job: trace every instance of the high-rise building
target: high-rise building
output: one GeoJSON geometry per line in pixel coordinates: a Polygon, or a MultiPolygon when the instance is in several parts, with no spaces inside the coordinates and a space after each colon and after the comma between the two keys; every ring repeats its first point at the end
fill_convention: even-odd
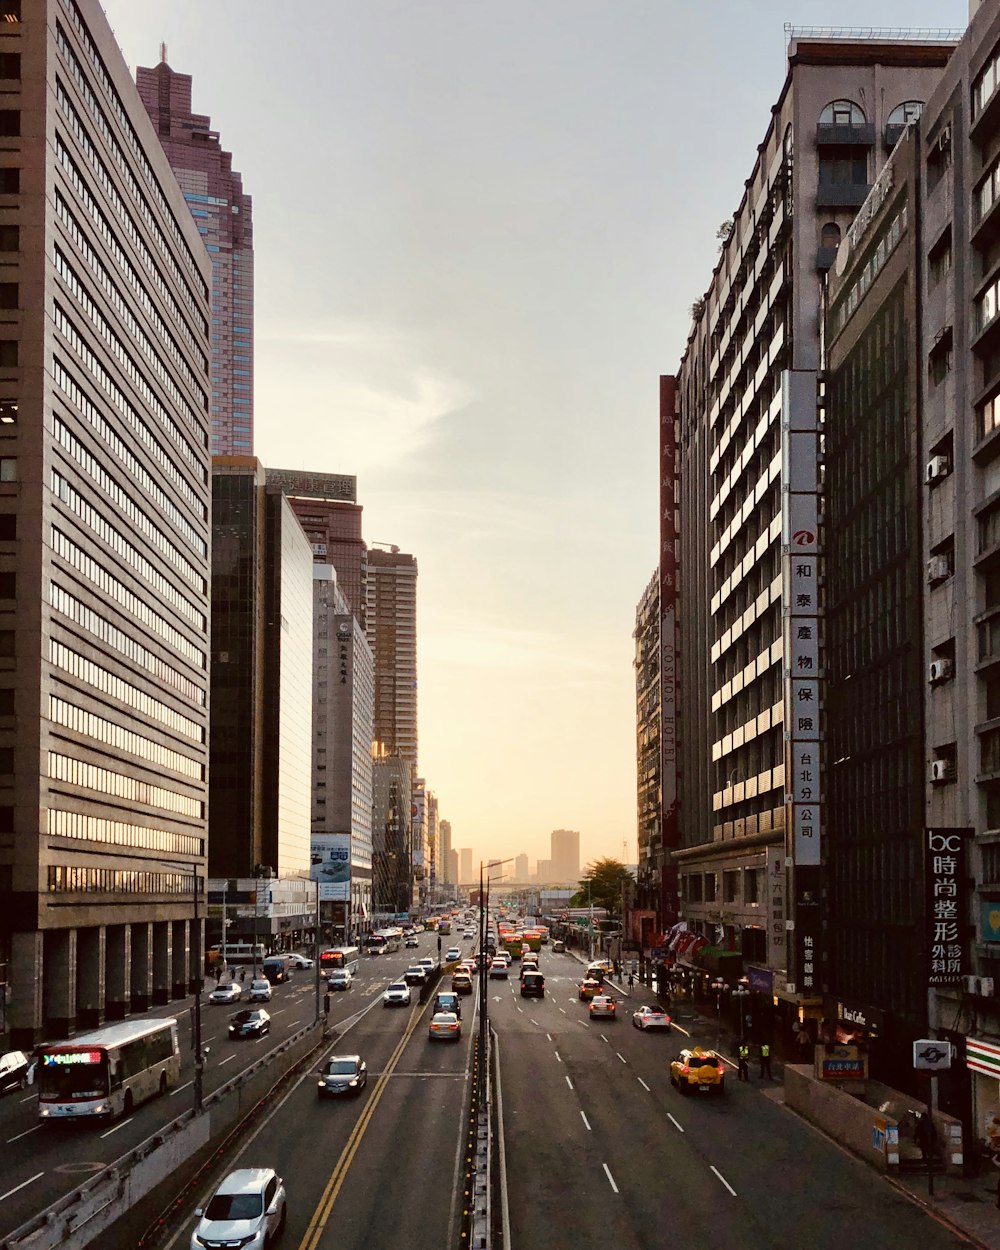
{"type": "Polygon", "coordinates": [[[537,868],[535,876],[536,883],[540,885],[552,884],[554,877],[553,868],[551,859],[539,859],[537,862],[537,868]]]}
{"type": "Polygon", "coordinates": [[[718,961],[727,951],[750,967],[763,1005],[774,1001],[785,1022],[821,1012],[823,780],[818,765],[820,731],[818,434],[814,372],[819,368],[822,282],[860,205],[864,203],[914,102],[929,98],[955,45],[939,35],[892,39],[852,32],[791,32],[787,74],[733,217],[722,230],[719,258],[705,295],[692,306],[693,325],[677,379],[664,385],[661,413],[664,513],[678,499],[680,568],[678,741],[680,820],[672,835],[670,874],[679,874],[679,892],[668,882],[660,896],[673,905],[718,961]],[[675,497],[673,455],[675,437],[680,486],[675,497]]]}
{"type": "Polygon", "coordinates": [[[209,572],[208,257],[97,0],[40,0],[6,6],[0,32],[5,78],[0,143],[0,223],[4,250],[0,302],[0,878],[0,980],[5,981],[9,1042],[23,1047],[187,994],[201,974],[201,933],[192,923],[196,889],[204,916],[207,793],[209,572]]]}
{"type": "Polygon", "coordinates": [[[375,709],[374,732],[379,753],[397,753],[415,770],[417,763],[417,640],[416,636],[417,564],[415,557],[402,552],[395,545],[386,549],[378,545],[368,552],[367,609],[366,631],[374,657],[375,675],[375,709]]]}
{"type": "Polygon", "coordinates": [[[409,911],[412,903],[412,867],[410,862],[411,830],[411,805],[414,781],[408,762],[398,755],[375,757],[373,768],[373,904],[376,923],[409,911]]]}
{"type": "Polygon", "coordinates": [[[629,921],[634,929],[629,935],[643,949],[652,946],[655,933],[662,932],[665,909],[661,894],[666,875],[662,831],[663,816],[661,786],[662,744],[661,735],[662,721],[660,576],[658,571],[649,582],[637,607],[633,637],[635,641],[637,806],[638,862],[634,906],[629,909],[629,921]]]}
{"type": "Polygon", "coordinates": [[[213,878],[248,878],[267,870],[279,876],[308,873],[311,858],[313,655],[313,561],[309,544],[282,492],[266,488],[264,467],[253,457],[215,457],[213,461],[212,576],[212,691],[210,809],[211,826],[210,865],[213,878]]]}
{"type": "Polygon", "coordinates": [[[578,831],[559,829],[551,832],[551,876],[550,880],[555,883],[574,884],[580,879],[580,835],[578,831]]]}
{"type": "Polygon", "coordinates": [[[454,884],[458,884],[459,862],[459,856],[458,851],[454,849],[450,849],[448,853],[449,875],[449,880],[454,884]]]}
{"type": "Polygon", "coordinates": [[[331,936],[357,935],[365,929],[372,910],[372,729],[374,698],[373,664],[370,648],[338,585],[336,570],[329,564],[313,564],[314,611],[313,794],[311,845],[314,877],[323,883],[321,906],[331,936]]]}
{"type": "Polygon", "coordinates": [[[452,872],[451,861],[451,854],[452,850],[451,841],[452,834],[450,821],[442,819],[438,821],[438,827],[440,851],[440,857],[442,869],[442,882],[450,886],[457,884],[457,872],[452,872]]]}
{"type": "Polygon", "coordinates": [[[366,624],[367,547],[362,537],[362,508],[356,501],[356,477],[350,475],[267,469],[267,485],[280,487],[287,496],[311,544],[316,562],[331,565],[336,569],[338,586],[346,599],[350,609],[364,631],[366,624]]]}
{"type": "Polygon", "coordinates": [[[515,858],[514,881],[525,884],[529,883],[529,863],[527,854],[519,854],[515,858]]]}
{"type": "Polygon", "coordinates": [[[461,848],[459,852],[459,883],[464,886],[472,885],[474,878],[473,853],[471,848],[461,848]]]}
{"type": "Polygon", "coordinates": [[[213,454],[250,455],[253,449],[254,317],[254,286],[252,201],[243,191],[241,175],[232,169],[232,154],[224,150],[209,117],[192,113],[192,76],[174,72],[164,60],[154,68],[137,68],[137,89],[211,258],[211,449],[213,454]]]}

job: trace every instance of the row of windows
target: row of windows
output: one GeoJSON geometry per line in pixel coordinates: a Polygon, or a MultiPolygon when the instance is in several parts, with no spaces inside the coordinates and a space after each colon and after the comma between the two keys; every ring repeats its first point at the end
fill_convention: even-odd
{"type": "Polygon", "coordinates": [[[189,269],[203,295],[207,297],[208,292],[156,177],[148,162],[144,148],[136,133],[126,110],[90,37],[89,31],[74,0],[63,0],[63,7],[67,12],[101,85],[104,89],[115,115],[163,214],[175,240],[183,250],[189,269]]]}
{"type": "Polygon", "coordinates": [[[973,119],[977,118],[995,93],[1000,82],[1000,48],[993,53],[974,82],[972,90],[972,113],[973,119]]]}
{"type": "Polygon", "coordinates": [[[202,593],[207,590],[207,582],[201,573],[151,520],[130,495],[106,471],[101,463],[89,453],[60,418],[54,418],[53,427],[54,437],[106,496],[113,501],[132,524],[153,546],[159,550],[189,584],[202,593]]]}
{"type": "Polygon", "coordinates": [[[52,470],[51,486],[53,493],[77,515],[107,547],[116,552],[127,563],[153,588],[195,626],[204,629],[204,616],[153,566],[151,562],[81,496],[72,484],[57,471],[52,470]]]}
{"type": "Polygon", "coordinates": [[[48,867],[48,893],[118,893],[125,894],[192,895],[192,874],[160,873],[156,872],[63,865],[53,865],[48,867]]]}
{"type": "Polygon", "coordinates": [[[190,818],[201,819],[204,814],[204,803],[191,797],[100,766],[50,751],[48,755],[48,776],[51,780],[63,782],[142,805],[176,813],[190,818]]]}
{"type": "MultiPolygon", "coordinates": [[[[144,353],[179,401],[183,400],[169,373],[136,319],[126,299],[68,209],[62,197],[57,195],[57,202],[63,206],[59,214],[65,223],[68,231],[98,282],[108,295],[111,302],[143,347],[144,353]]],[[[205,393],[169,331],[146,293],[145,311],[158,330],[161,339],[185,380],[201,398],[203,408],[208,405],[205,393]]]]}
{"type": "Polygon", "coordinates": [[[95,612],[54,582],[50,586],[50,602],[55,610],[62,613],[166,685],[170,686],[199,706],[204,708],[207,698],[205,691],[180,672],[169,665],[135,639],[109,622],[104,615],[95,612]]]}
{"type": "MultiPolygon", "coordinates": [[[[88,212],[95,227],[108,246],[120,269],[135,291],[144,307],[152,307],[150,298],[109,222],[64,143],[61,133],[56,134],[56,155],[69,181],[77,192],[81,203],[88,212]]],[[[172,293],[155,262],[154,257],[129,218],[126,223],[126,231],[143,261],[154,285],[168,307],[182,337],[196,355],[197,360],[203,370],[208,366],[201,342],[196,339],[172,293]]]]}
{"type": "MultiPolygon", "coordinates": [[[[61,25],[56,23],[56,43],[64,58],[97,127],[104,139],[122,178],[148,228],[155,238],[171,269],[174,273],[193,312],[198,313],[197,305],[190,287],[181,273],[158,219],[133,173],[132,168],[105,114],[91,88],[88,80],[68,41],[61,25]]],[[[185,240],[140,148],[140,163],[144,168],[168,231],[178,245],[179,254],[189,274],[195,281],[203,296],[208,297],[208,291],[185,240]]],[[[62,91],[62,85],[57,78],[57,85],[62,91]]]]}
{"type": "Polygon", "coordinates": [[[834,314],[834,333],[838,333],[852,316],[887,260],[899,242],[907,227],[907,208],[905,203],[887,225],[882,235],[861,271],[848,288],[846,295],[838,304],[834,314]]]}
{"type": "MultiPolygon", "coordinates": [[[[196,646],[164,618],[152,610],[149,606],[57,528],[52,528],[51,543],[53,551],[68,562],[103,593],[107,595],[187,658],[200,667],[205,668],[206,653],[196,646]]],[[[201,628],[206,627],[203,616],[201,628]]]]}
{"type": "Polygon", "coordinates": [[[204,839],[193,835],[135,825],[130,823],[50,808],[48,812],[48,831],[49,835],[170,853],[200,856],[204,854],[204,839]]]}
{"type": "MultiPolygon", "coordinates": [[[[80,360],[137,434],[144,444],[156,453],[159,446],[148,427],[77,330],[60,305],[54,304],[53,321],[75,351],[80,360]]],[[[157,415],[162,418],[165,429],[181,452],[198,473],[200,479],[204,484],[208,479],[207,470],[199,454],[192,448],[168,414],[161,408],[157,415]]],[[[164,454],[161,461],[167,469],[168,475],[195,506],[204,510],[204,506],[194,489],[164,454]]]]}
{"type": "Polygon", "coordinates": [[[978,333],[991,323],[1000,309],[1000,277],[988,286],[986,290],[976,299],[974,306],[974,333],[978,333]]]}
{"type": "MultiPolygon", "coordinates": [[[[157,414],[164,425],[171,424],[171,416],[149,383],[145,372],[138,366],[97,305],[69,267],[62,252],[57,247],[54,258],[55,267],[70,288],[78,303],[106,343],[128,377],[151,410],[157,414]]],[[[189,425],[197,425],[194,411],[186,402],[160,360],[156,357],[166,388],[174,397],[177,409],[187,417],[189,425]]]]}
{"type": "Polygon", "coordinates": [[[49,719],[55,723],[105,744],[196,780],[204,780],[205,769],[203,764],[140,734],[76,706],[54,695],[49,696],[49,719]]]}
{"type": "MultiPolygon", "coordinates": [[[[59,360],[54,357],[53,368],[54,380],[80,414],[84,416],[104,444],[109,447],[142,487],[181,532],[198,554],[207,556],[207,543],[156,480],[149,473],[78,385],[59,360]]],[[[199,509],[204,513],[204,505],[199,509]]]]}
{"type": "Polygon", "coordinates": [[[113,698],[121,704],[131,707],[144,715],[197,742],[204,742],[205,733],[203,727],[160,701],[54,639],[50,639],[50,661],[54,666],[113,698]]]}

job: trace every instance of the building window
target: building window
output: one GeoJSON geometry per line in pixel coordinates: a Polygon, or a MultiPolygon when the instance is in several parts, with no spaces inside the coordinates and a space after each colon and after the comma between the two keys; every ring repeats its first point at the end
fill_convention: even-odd
{"type": "Polygon", "coordinates": [[[834,222],[824,224],[821,233],[820,246],[824,248],[838,248],[841,241],[841,227],[834,222]]]}
{"type": "MultiPolygon", "coordinates": [[[[19,344],[17,340],[0,340],[0,367],[17,367],[19,358],[19,344]]],[[[0,401],[0,404],[5,404],[11,401],[0,401]]],[[[16,414],[16,402],[14,408],[16,414]]],[[[0,422],[4,417],[0,416],[0,422]]],[[[12,423],[9,419],[6,423],[12,423]]]]}
{"type": "Polygon", "coordinates": [[[0,167],[0,194],[15,194],[19,193],[20,187],[20,169],[17,167],[0,167]]]}
{"type": "Polygon", "coordinates": [[[997,86],[1000,81],[1000,49],[995,49],[973,84],[972,95],[972,110],[973,120],[978,117],[996,92],[997,86]]]}
{"type": "Polygon", "coordinates": [[[734,903],[739,901],[739,879],[740,875],[739,870],[728,870],[723,873],[723,903],[734,903]]]}
{"type": "Polygon", "coordinates": [[[714,872],[704,873],[704,902],[715,902],[717,893],[717,877],[714,872]]]}
{"type": "Polygon", "coordinates": [[[0,457],[0,482],[14,482],[18,480],[17,471],[17,457],[0,457]]]}
{"type": "Polygon", "coordinates": [[[748,904],[756,904],[760,902],[760,873],[758,868],[748,868],[744,870],[744,901],[748,904]]]}
{"type": "Polygon", "coordinates": [[[19,53],[4,52],[0,54],[0,78],[7,79],[20,79],[21,75],[21,58],[19,53]]]}
{"type": "Polygon", "coordinates": [[[929,281],[929,286],[934,289],[952,268],[952,237],[950,225],[933,246],[928,255],[929,281]]]}
{"type": "Polygon", "coordinates": [[[7,252],[17,252],[19,249],[19,226],[12,224],[0,224],[0,251],[7,252]]]}
{"type": "Polygon", "coordinates": [[[819,163],[819,182],[820,186],[868,185],[868,167],[866,148],[848,145],[832,145],[822,148],[819,163]]]}
{"type": "Polygon", "coordinates": [[[0,110],[0,137],[20,137],[20,112],[17,110],[0,110]]]}
{"type": "Polygon", "coordinates": [[[937,386],[941,384],[952,369],[953,357],[953,338],[951,326],[943,328],[929,353],[929,378],[932,386],[937,386]]]}
{"type": "Polygon", "coordinates": [[[985,401],[978,409],[978,439],[981,440],[989,435],[1000,426],[1000,392],[985,401]]]}
{"type": "Polygon", "coordinates": [[[0,309],[5,310],[14,310],[18,308],[18,283],[0,283],[0,309]]]}
{"type": "Polygon", "coordinates": [[[924,107],[924,101],[910,100],[896,106],[890,113],[886,121],[887,127],[899,126],[901,127],[917,120],[922,114],[924,107]]]}
{"type": "Polygon", "coordinates": [[[11,658],[15,656],[15,630],[0,630],[0,657],[11,658]]]}
{"type": "Polygon", "coordinates": [[[819,123],[823,125],[835,125],[839,126],[858,125],[864,125],[867,119],[864,112],[860,106],[849,100],[836,100],[826,106],[820,115],[819,123]]]}

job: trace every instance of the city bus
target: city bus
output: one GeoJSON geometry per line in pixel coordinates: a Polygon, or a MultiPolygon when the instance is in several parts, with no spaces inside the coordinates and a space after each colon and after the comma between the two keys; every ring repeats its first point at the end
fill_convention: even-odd
{"type": "Polygon", "coordinates": [[[224,944],[214,944],[208,949],[207,959],[209,967],[216,965],[227,966],[237,966],[259,964],[265,957],[265,948],[264,943],[240,942],[229,942],[224,944]]]}
{"type": "Polygon", "coordinates": [[[177,1019],[170,1018],[161,1020],[136,1020],[112,1024],[64,1042],[49,1043],[39,1048],[36,1073],[40,1119],[47,1122],[71,1119],[113,1119],[131,1114],[134,1106],[177,1085],[181,1076],[177,1019]]]}
{"type": "Polygon", "coordinates": [[[437,924],[437,933],[444,935],[450,935],[452,930],[451,918],[448,917],[440,918],[437,924]]]}
{"type": "Polygon", "coordinates": [[[366,950],[369,955],[377,955],[385,953],[395,953],[402,947],[404,936],[401,928],[384,928],[376,931],[369,936],[366,943],[366,950]]]}
{"type": "Polygon", "coordinates": [[[357,973],[359,967],[360,949],[355,946],[342,946],[323,949],[320,953],[319,960],[321,973],[325,976],[329,971],[345,969],[353,975],[357,973]]]}

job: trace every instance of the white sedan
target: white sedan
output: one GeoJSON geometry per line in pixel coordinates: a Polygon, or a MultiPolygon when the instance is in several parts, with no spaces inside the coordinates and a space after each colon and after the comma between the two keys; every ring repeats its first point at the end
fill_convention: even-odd
{"type": "Polygon", "coordinates": [[[225,1005],[238,1001],[242,994],[240,983],[232,982],[227,984],[217,986],[209,995],[209,1003],[225,1005]]]}
{"type": "Polygon", "coordinates": [[[632,1014],[632,1021],[634,1026],[641,1029],[660,1029],[669,1031],[671,1027],[671,1021],[669,1015],[659,1007],[649,1006],[641,1006],[632,1014]]]}
{"type": "Polygon", "coordinates": [[[298,953],[293,953],[287,957],[292,967],[299,969],[311,969],[314,965],[314,960],[308,957],[298,953]]]}
{"type": "Polygon", "coordinates": [[[447,951],[445,957],[445,961],[448,962],[456,961],[462,958],[462,953],[460,947],[450,947],[447,951]]]}

